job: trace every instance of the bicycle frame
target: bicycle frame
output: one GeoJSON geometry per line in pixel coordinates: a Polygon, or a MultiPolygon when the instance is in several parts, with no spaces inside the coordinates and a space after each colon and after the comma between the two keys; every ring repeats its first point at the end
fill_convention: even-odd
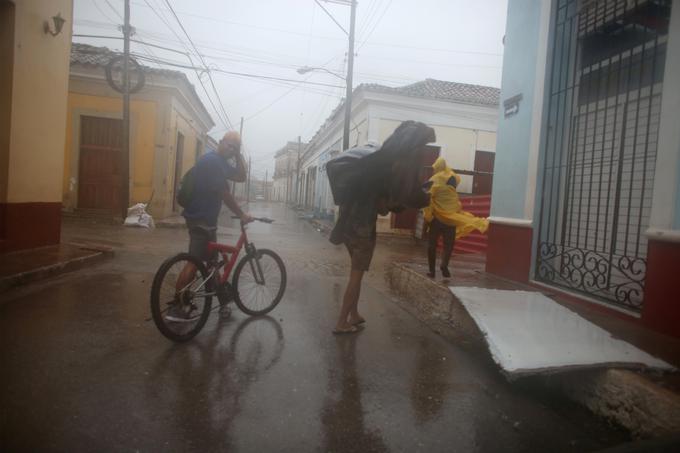
{"type": "Polygon", "coordinates": [[[235,246],[213,242],[208,242],[208,250],[211,257],[215,252],[219,253],[224,264],[223,271],[220,276],[217,268],[219,285],[224,285],[227,281],[238,259],[240,252],[244,245],[248,243],[247,235],[242,225],[242,232],[235,246]]]}
{"type": "MultiPolygon", "coordinates": [[[[241,250],[245,244],[246,250],[246,254],[251,253],[252,249],[252,243],[249,243],[246,231],[245,225],[241,222],[241,234],[235,246],[213,242],[208,242],[208,251],[211,256],[216,252],[220,254],[222,261],[213,271],[218,273],[219,277],[218,282],[220,286],[224,285],[227,281],[238,259],[241,250]],[[224,270],[220,276],[219,273],[219,267],[224,263],[224,270]]],[[[251,261],[250,266],[256,281],[259,285],[264,283],[264,276],[258,259],[255,259],[257,272],[251,261]]],[[[260,221],[262,219],[254,219],[260,221]]]]}

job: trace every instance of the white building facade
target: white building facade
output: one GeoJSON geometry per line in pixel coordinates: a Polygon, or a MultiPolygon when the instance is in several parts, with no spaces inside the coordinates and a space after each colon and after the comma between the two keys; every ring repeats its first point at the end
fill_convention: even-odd
{"type": "MultiPolygon", "coordinates": [[[[436,155],[444,157],[450,166],[459,170],[474,171],[481,161],[490,162],[489,172],[493,171],[500,89],[428,79],[408,86],[393,88],[375,84],[362,84],[354,90],[352,106],[350,138],[350,147],[369,143],[382,144],[404,120],[413,120],[422,122],[435,129],[437,141],[430,145],[436,155]]],[[[301,181],[297,201],[320,217],[333,218],[335,209],[324,165],[342,151],[342,142],[344,102],[333,112],[305,148],[301,160],[301,181]]],[[[460,193],[477,193],[475,177],[465,174],[459,188],[460,193]]],[[[379,230],[391,230],[390,218],[383,218],[379,224],[379,230]]]]}
{"type": "Polygon", "coordinates": [[[302,152],[307,144],[299,141],[289,141],[285,146],[276,152],[275,157],[275,167],[270,196],[272,201],[291,203],[296,202],[297,184],[297,177],[298,167],[302,152]]]}

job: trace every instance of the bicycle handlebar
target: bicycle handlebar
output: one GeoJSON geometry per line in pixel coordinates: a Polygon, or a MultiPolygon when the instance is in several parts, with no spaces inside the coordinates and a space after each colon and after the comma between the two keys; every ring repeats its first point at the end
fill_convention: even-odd
{"type": "MultiPolygon", "coordinates": [[[[253,220],[269,224],[274,223],[275,220],[270,218],[262,217],[259,218],[253,217],[253,220]]],[[[240,221],[240,217],[238,216],[232,216],[232,219],[239,219],[240,221]]]]}

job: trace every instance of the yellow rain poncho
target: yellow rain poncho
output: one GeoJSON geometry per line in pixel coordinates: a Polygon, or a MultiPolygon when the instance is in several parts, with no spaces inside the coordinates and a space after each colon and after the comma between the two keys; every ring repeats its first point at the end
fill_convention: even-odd
{"type": "Polygon", "coordinates": [[[456,180],[458,185],[462,179],[452,169],[448,167],[445,160],[440,156],[433,165],[434,174],[429,180],[432,184],[430,190],[430,205],[424,209],[424,220],[429,223],[435,218],[444,224],[456,227],[456,239],[463,237],[475,230],[485,233],[488,228],[488,220],[483,218],[476,217],[470,213],[462,210],[462,206],[455,188],[446,183],[453,176],[456,180]]]}

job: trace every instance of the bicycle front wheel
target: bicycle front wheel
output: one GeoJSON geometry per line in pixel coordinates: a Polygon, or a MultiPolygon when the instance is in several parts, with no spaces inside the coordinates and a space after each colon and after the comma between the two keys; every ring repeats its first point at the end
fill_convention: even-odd
{"type": "Polygon", "coordinates": [[[242,258],[235,270],[233,282],[235,301],[240,310],[247,314],[256,316],[265,314],[271,311],[281,300],[285,291],[287,275],[283,261],[275,252],[265,249],[261,249],[242,258]]]}
{"type": "Polygon", "coordinates": [[[168,259],[161,265],[156,274],[153,281],[150,300],[152,316],[157,327],[162,334],[173,341],[180,342],[188,341],[201,331],[210,314],[212,294],[212,285],[208,278],[208,273],[203,263],[189,254],[182,253],[168,259]],[[196,269],[195,273],[190,271],[196,269]]]}

